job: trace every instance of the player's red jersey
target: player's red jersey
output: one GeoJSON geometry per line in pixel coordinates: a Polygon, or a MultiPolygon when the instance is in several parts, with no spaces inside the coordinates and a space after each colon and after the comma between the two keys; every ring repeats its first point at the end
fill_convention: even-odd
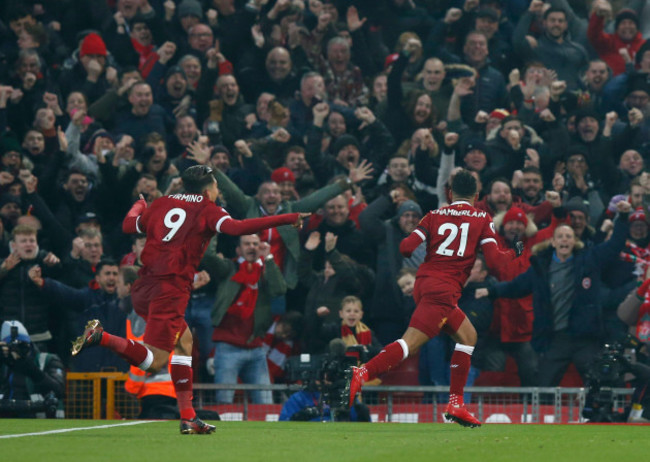
{"type": "Polygon", "coordinates": [[[202,194],[176,194],[162,197],[154,201],[150,207],[146,208],[136,222],[137,231],[147,235],[146,243],[141,255],[143,266],[141,276],[176,276],[191,281],[202,258],[209,241],[218,231],[223,222],[231,218],[227,212],[202,194]]]}
{"type": "Polygon", "coordinates": [[[467,202],[457,201],[448,206],[431,211],[425,215],[414,232],[427,242],[427,251],[425,259],[418,269],[417,277],[432,277],[439,281],[446,281],[451,285],[450,289],[454,291],[461,291],[473,267],[479,247],[488,243],[496,247],[495,229],[490,216],[487,212],[475,208],[467,202]]]}

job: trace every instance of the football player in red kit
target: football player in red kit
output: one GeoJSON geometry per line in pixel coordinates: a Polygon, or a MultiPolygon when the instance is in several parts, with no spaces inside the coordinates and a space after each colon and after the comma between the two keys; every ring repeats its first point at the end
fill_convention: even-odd
{"type": "Polygon", "coordinates": [[[495,229],[489,214],[472,206],[478,193],[476,179],[466,170],[460,168],[451,179],[451,205],[428,212],[412,233],[400,243],[400,252],[407,258],[422,242],[426,242],[427,255],[418,270],[413,295],[417,305],[408,327],[402,338],[388,345],[376,356],[365,365],[351,368],[349,372],[349,400],[350,406],[364,383],[397,365],[442,331],[448,334],[457,342],[451,359],[450,400],[445,413],[447,419],[453,420],[464,426],[478,427],[481,423],[468,412],[463,403],[463,392],[470,367],[471,358],[477,339],[477,333],[469,320],[457,305],[463,287],[471,271],[479,248],[484,252],[488,266],[500,258],[513,259],[515,255],[514,251],[500,252],[495,236],[495,229]]]}
{"type": "Polygon", "coordinates": [[[159,198],[148,208],[142,197],[134,204],[122,224],[124,233],[144,233],[148,237],[141,257],[143,266],[139,273],[139,278],[133,285],[131,293],[134,309],[147,323],[142,344],[112,335],[104,331],[98,320],[89,321],[83,334],[73,343],[72,354],[76,355],[85,348],[99,344],[113,351],[130,363],[145,371],[155,373],[167,364],[170,352],[174,352],[170,362],[170,369],[181,417],[180,429],[183,434],[212,433],[216,427],[203,422],[197,417],[192,405],[192,370],[191,366],[192,336],[184,319],[184,314],[190,295],[194,275],[210,239],[217,233],[245,235],[282,225],[300,226],[304,214],[295,213],[243,220],[232,219],[226,211],[214,203],[219,193],[216,180],[210,167],[200,165],[189,168],[182,173],[184,192],[159,198]]]}

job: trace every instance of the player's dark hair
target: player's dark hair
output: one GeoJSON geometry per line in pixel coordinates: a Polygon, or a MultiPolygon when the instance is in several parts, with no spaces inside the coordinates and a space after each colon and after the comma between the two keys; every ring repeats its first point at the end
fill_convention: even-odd
{"type": "Polygon", "coordinates": [[[196,165],[186,169],[182,174],[181,178],[182,178],[184,188],[187,193],[196,194],[200,194],[212,184],[215,180],[213,174],[213,170],[211,167],[204,165],[196,165]]]}
{"type": "Polygon", "coordinates": [[[454,175],[451,181],[451,188],[453,195],[459,198],[473,198],[477,192],[477,183],[475,178],[467,169],[459,169],[454,175]]]}

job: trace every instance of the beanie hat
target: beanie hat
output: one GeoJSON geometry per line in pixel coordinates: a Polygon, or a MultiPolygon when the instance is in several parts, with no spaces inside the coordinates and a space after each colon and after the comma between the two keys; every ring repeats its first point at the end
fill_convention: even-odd
{"type": "Polygon", "coordinates": [[[503,225],[511,221],[517,221],[521,222],[524,226],[528,226],[528,219],[525,213],[521,208],[513,206],[508,210],[503,219],[503,225]]]}
{"type": "Polygon", "coordinates": [[[648,78],[646,74],[638,73],[633,75],[628,79],[627,90],[626,95],[635,91],[643,91],[650,96],[650,85],[648,82],[648,78]]]}
{"type": "Polygon", "coordinates": [[[82,152],[87,153],[91,153],[93,149],[95,142],[98,138],[107,138],[114,142],[114,136],[106,130],[101,128],[94,131],[88,141],[84,147],[82,152]]]}
{"type": "Polygon", "coordinates": [[[639,27],[639,19],[637,14],[633,9],[625,8],[620,10],[617,14],[615,18],[615,31],[619,26],[620,22],[626,19],[632,20],[636,24],[637,30],[639,27]]]}
{"type": "Polygon", "coordinates": [[[4,207],[6,204],[11,203],[17,204],[19,208],[23,206],[22,205],[21,199],[19,196],[13,195],[9,193],[5,193],[0,196],[0,208],[4,207]]]}
{"type": "Polygon", "coordinates": [[[359,151],[359,143],[357,139],[352,135],[344,134],[337,138],[332,148],[332,152],[336,155],[344,148],[350,145],[355,146],[359,151]]]}
{"type": "Polygon", "coordinates": [[[494,22],[498,22],[499,21],[499,17],[498,12],[494,9],[490,7],[480,7],[476,13],[476,17],[479,18],[486,18],[490,19],[494,22]]]}
{"type": "Polygon", "coordinates": [[[577,196],[575,196],[565,203],[564,206],[567,212],[576,211],[582,212],[585,216],[589,216],[588,203],[581,198],[577,196]]]}
{"type": "Polygon", "coordinates": [[[188,16],[194,16],[200,19],[204,18],[203,17],[203,13],[201,5],[198,1],[194,0],[183,0],[178,6],[178,17],[181,18],[188,16]]]}
{"type": "Polygon", "coordinates": [[[636,221],[640,221],[645,222],[646,220],[645,214],[643,209],[644,208],[640,207],[633,212],[629,215],[628,222],[632,223],[636,221]]]}
{"type": "Polygon", "coordinates": [[[480,151],[487,156],[487,152],[486,145],[484,141],[480,139],[475,139],[469,141],[466,146],[465,149],[464,153],[466,154],[473,150],[477,150],[480,151]]]}
{"type": "Polygon", "coordinates": [[[405,213],[410,211],[415,212],[420,216],[422,216],[422,210],[420,206],[416,202],[412,200],[405,200],[399,207],[397,211],[397,217],[399,218],[405,213]]]}
{"type": "Polygon", "coordinates": [[[600,121],[600,116],[594,108],[590,106],[586,106],[577,110],[575,114],[575,126],[577,127],[581,120],[588,117],[594,118],[596,121],[600,121]]]}
{"type": "Polygon", "coordinates": [[[11,152],[16,152],[21,153],[21,146],[17,139],[12,136],[4,136],[0,138],[0,152],[3,156],[5,152],[6,153],[11,152]]]}
{"type": "Polygon", "coordinates": [[[9,321],[4,321],[0,330],[0,341],[7,343],[10,343],[13,339],[11,333],[13,327],[17,334],[16,340],[24,342],[32,342],[27,331],[23,324],[19,321],[15,320],[11,320],[9,321]]]}
{"type": "Polygon", "coordinates": [[[277,183],[282,183],[288,181],[295,184],[295,177],[292,171],[284,166],[273,171],[271,176],[271,180],[277,183]]]}
{"type": "Polygon", "coordinates": [[[107,51],[106,46],[102,38],[98,34],[91,32],[84,38],[80,47],[80,57],[87,55],[94,55],[107,56],[107,51]]]}
{"type": "Polygon", "coordinates": [[[177,74],[181,74],[184,80],[187,80],[186,74],[182,67],[178,65],[174,65],[169,68],[166,73],[164,79],[165,81],[169,79],[172,75],[177,74]]]}
{"type": "Polygon", "coordinates": [[[489,118],[496,118],[500,120],[502,120],[509,116],[510,116],[510,112],[505,109],[495,109],[489,114],[489,118]]]}
{"type": "Polygon", "coordinates": [[[618,194],[620,195],[616,195],[611,198],[607,208],[607,213],[612,216],[616,214],[617,213],[617,209],[616,204],[621,201],[626,200],[627,200],[627,196],[624,194],[618,194]]]}
{"type": "Polygon", "coordinates": [[[85,212],[77,217],[76,220],[76,225],[92,222],[92,221],[99,222],[99,219],[97,215],[93,212],[85,212]]]}

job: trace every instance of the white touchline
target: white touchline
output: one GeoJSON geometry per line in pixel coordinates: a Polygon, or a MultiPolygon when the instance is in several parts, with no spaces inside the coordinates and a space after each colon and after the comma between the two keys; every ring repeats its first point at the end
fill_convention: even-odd
{"type": "Polygon", "coordinates": [[[32,436],[36,436],[69,432],[99,429],[116,427],[125,426],[130,426],[148,423],[161,422],[156,420],[151,420],[147,421],[138,421],[128,422],[116,424],[104,425],[88,427],[83,427],[63,429],[52,430],[48,431],[40,432],[18,434],[4,435],[0,435],[0,439],[14,438],[32,436]]]}

